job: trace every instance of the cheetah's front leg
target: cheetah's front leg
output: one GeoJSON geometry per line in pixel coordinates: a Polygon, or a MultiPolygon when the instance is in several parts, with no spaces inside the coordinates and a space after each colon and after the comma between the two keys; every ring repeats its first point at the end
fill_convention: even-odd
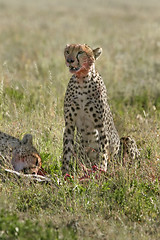
{"type": "Polygon", "coordinates": [[[75,127],[72,125],[70,125],[66,124],[63,137],[63,153],[62,170],[62,174],[69,173],[70,166],[69,166],[71,161],[73,157],[74,149],[74,131],[75,127]]]}
{"type": "Polygon", "coordinates": [[[99,138],[101,150],[101,157],[100,155],[101,163],[101,169],[104,169],[102,170],[107,171],[108,163],[110,158],[109,145],[109,139],[105,131],[105,129],[103,124],[102,121],[100,125],[99,123],[98,130],[99,134],[99,138]]]}
{"type": "MultiPolygon", "coordinates": [[[[102,110],[101,108],[99,112],[97,109],[99,108],[98,104],[94,104],[92,105],[88,105],[85,110],[87,112],[85,113],[90,113],[90,118],[93,119],[94,125],[94,129],[95,129],[97,133],[98,130],[98,133],[96,135],[98,138],[96,136],[96,143],[97,141],[99,146],[98,153],[99,151],[99,156],[97,160],[99,161],[100,159],[100,165],[99,167],[105,171],[107,170],[107,166],[109,161],[110,154],[109,149],[109,137],[105,129],[105,119],[103,115],[100,111],[102,110]]],[[[94,136],[95,138],[95,134],[94,136]]]]}

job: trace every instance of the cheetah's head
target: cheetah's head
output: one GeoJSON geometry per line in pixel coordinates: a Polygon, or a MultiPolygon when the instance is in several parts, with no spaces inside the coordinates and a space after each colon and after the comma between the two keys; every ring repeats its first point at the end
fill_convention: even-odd
{"type": "Polygon", "coordinates": [[[14,148],[13,151],[12,159],[12,163],[14,170],[19,171],[25,171],[25,173],[36,174],[37,174],[39,170],[41,167],[41,159],[36,149],[34,148],[32,140],[32,135],[30,134],[25,134],[19,145],[14,148]]]}
{"type": "Polygon", "coordinates": [[[100,56],[102,52],[102,48],[97,48],[93,50],[92,48],[85,44],[73,44],[69,45],[67,44],[65,48],[64,53],[66,64],[72,74],[74,74],[78,77],[82,77],[87,75],[95,61],[100,56]]]}

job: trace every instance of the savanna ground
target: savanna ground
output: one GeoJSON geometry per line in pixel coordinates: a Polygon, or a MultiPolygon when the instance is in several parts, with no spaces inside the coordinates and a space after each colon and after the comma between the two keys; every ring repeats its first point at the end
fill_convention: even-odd
{"type": "Polygon", "coordinates": [[[61,184],[58,189],[54,184],[43,185],[10,178],[5,181],[0,180],[0,239],[112,239],[124,240],[132,239],[141,240],[152,239],[160,239],[160,135],[160,0],[136,0],[132,1],[122,0],[94,0],[90,1],[62,0],[41,0],[37,1],[9,0],[0,0],[0,130],[20,138],[26,133],[32,133],[34,137],[34,144],[39,149],[43,162],[44,169],[54,178],[56,174],[61,180],[61,184]],[[94,178],[86,185],[79,184],[76,180],[72,183],[65,183],[62,178],[60,170],[60,161],[62,154],[62,140],[64,124],[63,115],[63,101],[65,91],[70,75],[64,63],[63,50],[67,43],[86,43],[93,47],[103,47],[103,55],[97,62],[97,68],[103,77],[108,90],[109,100],[116,126],[121,136],[130,135],[134,137],[141,151],[141,159],[130,167],[121,167],[112,170],[107,179],[102,177],[99,183],[94,178]]]}

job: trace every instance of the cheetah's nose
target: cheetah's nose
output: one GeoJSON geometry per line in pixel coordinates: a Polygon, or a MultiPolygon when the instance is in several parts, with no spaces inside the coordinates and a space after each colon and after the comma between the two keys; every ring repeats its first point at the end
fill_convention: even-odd
{"type": "Polygon", "coordinates": [[[69,63],[73,63],[75,61],[71,58],[68,58],[67,61],[69,63]]]}

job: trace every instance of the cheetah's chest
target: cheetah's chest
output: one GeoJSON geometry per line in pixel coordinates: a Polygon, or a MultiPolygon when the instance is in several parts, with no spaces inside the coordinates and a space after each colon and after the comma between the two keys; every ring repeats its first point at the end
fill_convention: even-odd
{"type": "Polygon", "coordinates": [[[82,132],[89,132],[93,131],[94,127],[94,120],[92,115],[89,110],[89,107],[93,107],[94,109],[94,102],[90,95],[88,91],[89,91],[87,87],[85,88],[80,88],[77,95],[75,97],[74,104],[77,106],[76,109],[75,124],[79,131],[82,132]]]}

